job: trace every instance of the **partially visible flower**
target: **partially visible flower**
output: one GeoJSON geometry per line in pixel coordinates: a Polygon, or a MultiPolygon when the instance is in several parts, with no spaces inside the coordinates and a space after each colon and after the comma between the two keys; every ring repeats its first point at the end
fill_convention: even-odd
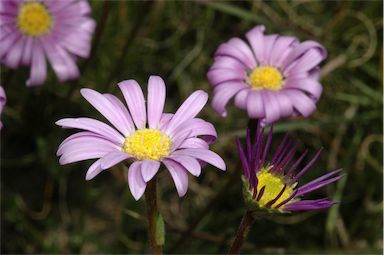
{"type": "MultiPolygon", "coordinates": [[[[0,86],[0,116],[1,116],[3,109],[6,103],[6,97],[5,92],[2,86],[0,86]]],[[[3,126],[3,125],[0,119],[0,130],[3,126]]]]}
{"type": "Polygon", "coordinates": [[[84,0],[0,0],[0,23],[2,36],[0,38],[0,59],[2,64],[14,69],[22,65],[31,67],[30,78],[26,81],[27,86],[33,86],[40,85],[45,81],[47,72],[47,59],[61,82],[67,80],[79,78],[79,72],[76,62],[77,56],[84,58],[89,57],[92,36],[95,26],[94,20],[89,17],[91,10],[88,1],[84,0]]]}
{"type": "Polygon", "coordinates": [[[212,124],[196,117],[208,100],[208,94],[200,90],[193,93],[179,108],[175,114],[163,113],[166,94],[166,88],[163,80],[157,76],[150,76],[148,83],[148,89],[147,108],[141,86],[134,80],[123,81],[118,84],[125,98],[128,108],[116,97],[110,94],[102,94],[90,89],[82,89],[81,93],[85,99],[101,113],[115,128],[97,120],[88,118],[68,118],[59,120],[55,123],[65,128],[75,128],[84,130],[65,139],[59,147],[57,154],[60,158],[60,165],[90,159],[98,159],[90,167],[86,175],[87,180],[92,179],[102,171],[126,160],[132,160],[128,172],[128,183],[133,196],[137,201],[143,194],[147,184],[156,174],[162,162],[170,173],[174,181],[179,197],[184,196],[188,187],[188,172],[195,176],[200,176],[202,160],[222,170],[225,170],[225,164],[221,157],[209,149],[209,145],[217,138],[216,130],[212,124]]]}
{"type": "Polygon", "coordinates": [[[325,209],[330,207],[336,203],[326,198],[311,200],[302,200],[303,196],[322,187],[337,181],[343,176],[339,175],[341,169],[330,172],[302,186],[298,187],[299,180],[303,175],[315,162],[321,153],[320,149],[311,160],[301,169],[296,170],[306,155],[307,151],[302,154],[297,161],[291,163],[296,151],[297,147],[286,135],[272,158],[267,162],[268,151],[272,138],[272,126],[269,132],[267,140],[263,141],[264,130],[259,126],[256,133],[256,142],[252,144],[249,132],[247,133],[246,144],[246,149],[242,148],[239,139],[237,139],[237,146],[244,171],[245,187],[245,195],[246,201],[257,208],[265,209],[274,212],[303,211],[325,209]]]}
{"type": "Polygon", "coordinates": [[[282,118],[297,115],[307,117],[315,110],[317,102],[322,92],[322,87],[319,81],[319,63],[327,57],[326,49],[318,43],[313,41],[305,41],[300,43],[297,38],[290,36],[283,36],[275,34],[269,35],[264,35],[265,26],[256,26],[245,35],[249,44],[238,38],[233,38],[219,46],[215,54],[215,60],[207,75],[208,78],[214,89],[212,104],[213,108],[225,118],[227,112],[225,108],[228,102],[234,97],[235,105],[239,108],[247,111],[250,118],[260,119],[263,125],[272,123],[282,118]]]}

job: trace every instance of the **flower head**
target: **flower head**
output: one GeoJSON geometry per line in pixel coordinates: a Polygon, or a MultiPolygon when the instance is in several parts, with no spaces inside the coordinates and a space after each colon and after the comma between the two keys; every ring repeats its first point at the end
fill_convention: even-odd
{"type": "Polygon", "coordinates": [[[85,58],[89,56],[91,39],[95,26],[95,22],[89,16],[91,10],[89,4],[86,0],[67,0],[63,1],[47,0],[20,0],[16,1],[12,0],[2,0],[0,3],[0,23],[3,35],[0,40],[1,47],[0,52],[0,59],[2,64],[14,69],[21,65],[31,66],[30,78],[27,81],[27,86],[33,86],[40,85],[45,81],[47,72],[47,61],[50,63],[60,81],[75,79],[79,77],[79,71],[76,65],[76,60],[77,56],[85,58]]]}
{"type": "Polygon", "coordinates": [[[200,176],[202,162],[206,162],[220,169],[225,171],[225,164],[221,157],[209,149],[209,145],[217,138],[216,130],[212,124],[196,117],[208,100],[207,93],[200,90],[193,93],[179,108],[175,114],[163,113],[166,94],[166,88],[163,80],[157,76],[150,76],[148,83],[147,107],[141,87],[135,80],[128,80],[118,83],[129,109],[116,97],[110,94],[102,94],[90,89],[82,89],[80,94],[114,126],[112,127],[100,121],[89,118],[68,118],[57,121],[57,125],[67,128],[73,128],[85,130],[66,138],[59,147],[57,154],[60,158],[60,165],[88,159],[97,159],[89,168],[86,175],[87,180],[92,179],[102,171],[109,168],[118,163],[127,160],[132,160],[128,172],[128,181],[131,192],[137,201],[145,191],[146,185],[156,174],[162,162],[170,173],[174,181],[179,196],[185,195],[188,187],[188,172],[195,176],[200,176]]]}
{"type": "MultiPolygon", "coordinates": [[[[0,86],[0,116],[1,116],[3,109],[6,103],[6,97],[5,92],[2,86],[0,86]]],[[[0,122],[0,130],[3,126],[3,125],[1,121],[0,122]]]]}
{"type": "Polygon", "coordinates": [[[319,81],[319,63],[326,58],[326,49],[318,43],[313,41],[307,41],[300,43],[297,38],[289,36],[273,35],[264,35],[265,26],[257,26],[246,34],[248,44],[240,38],[233,38],[219,46],[215,54],[215,60],[207,75],[214,89],[212,104],[213,108],[220,114],[225,117],[227,113],[225,108],[228,102],[234,97],[235,105],[239,108],[247,111],[250,118],[260,119],[262,125],[269,124],[286,117],[297,115],[307,117],[315,110],[317,102],[322,92],[322,87],[319,81]]]}
{"type": "Polygon", "coordinates": [[[256,134],[255,143],[252,144],[249,132],[247,132],[246,145],[244,150],[237,138],[237,146],[244,170],[245,194],[246,200],[254,206],[274,212],[280,212],[316,210],[328,208],[336,203],[326,198],[311,200],[301,200],[302,196],[329,184],[337,181],[343,176],[339,175],[341,169],[333,171],[318,178],[302,186],[298,187],[299,178],[315,163],[320,154],[320,149],[311,160],[300,170],[297,169],[308,151],[305,151],[296,162],[291,163],[297,148],[288,138],[287,134],[272,158],[267,162],[268,151],[272,138],[272,126],[269,132],[267,140],[263,141],[264,130],[259,125],[256,134]]]}

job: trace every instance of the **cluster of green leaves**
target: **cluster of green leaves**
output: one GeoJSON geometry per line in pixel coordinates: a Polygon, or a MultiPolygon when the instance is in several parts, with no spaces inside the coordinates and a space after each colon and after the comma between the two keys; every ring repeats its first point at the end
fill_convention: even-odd
{"type": "MultiPolygon", "coordinates": [[[[348,251],[378,253],[382,250],[382,140],[382,67],[382,1],[292,1],[283,0],[274,2],[266,1],[213,1],[179,2],[167,1],[145,2],[117,1],[91,1],[93,15],[98,24],[94,39],[92,55],[89,59],[79,61],[82,73],[80,80],[60,84],[51,71],[44,86],[37,88],[25,88],[29,70],[25,67],[14,71],[2,66],[1,82],[6,88],[8,102],[2,117],[5,127],[2,131],[1,180],[1,253],[140,253],[149,252],[143,201],[135,202],[128,189],[125,172],[118,166],[104,172],[89,183],[84,180],[89,161],[61,167],[55,154],[59,143],[71,133],[55,126],[54,122],[62,117],[88,116],[100,118],[96,111],[79,96],[80,87],[88,87],[121,96],[116,84],[123,79],[136,79],[144,88],[150,74],[162,75],[167,84],[166,110],[172,113],[193,90],[202,89],[212,94],[205,75],[212,62],[212,55],[219,44],[232,37],[240,36],[257,24],[265,24],[269,33],[291,34],[303,40],[318,40],[329,50],[329,56],[322,68],[322,81],[324,91],[316,112],[308,119],[291,119],[278,124],[274,130],[278,133],[289,131],[302,142],[301,151],[306,147],[314,153],[322,145],[325,149],[315,167],[303,177],[304,182],[342,166],[347,174],[341,181],[314,197],[328,195],[341,203],[326,212],[290,214],[258,222],[254,226],[244,247],[244,252],[272,253],[295,252],[331,253],[348,251]]],[[[239,166],[234,143],[235,136],[244,136],[248,118],[245,113],[229,106],[229,117],[222,119],[208,105],[200,115],[216,126],[220,138],[212,148],[226,160],[228,170],[225,174],[207,165],[200,178],[190,177],[190,185],[187,195],[180,200],[169,175],[165,170],[159,174],[160,210],[164,218],[167,233],[165,250],[181,253],[221,253],[226,250],[243,212],[239,166]]],[[[281,138],[276,134],[275,143],[281,138]]]]}

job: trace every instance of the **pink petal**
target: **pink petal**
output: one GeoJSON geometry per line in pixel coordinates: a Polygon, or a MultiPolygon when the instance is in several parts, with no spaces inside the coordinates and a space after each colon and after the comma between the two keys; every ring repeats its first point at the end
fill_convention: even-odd
{"type": "Polygon", "coordinates": [[[33,86],[40,85],[45,81],[47,72],[47,66],[46,61],[42,47],[37,43],[35,43],[34,48],[32,54],[32,59],[30,76],[26,83],[28,87],[29,86],[33,86]]]}
{"type": "Polygon", "coordinates": [[[143,179],[141,173],[141,162],[139,161],[135,161],[137,162],[133,162],[129,168],[128,173],[128,182],[130,190],[132,194],[136,201],[139,200],[144,193],[146,187],[146,183],[143,179]]]}
{"type": "Polygon", "coordinates": [[[280,107],[276,97],[274,96],[275,92],[267,91],[265,91],[263,95],[263,101],[264,101],[266,105],[265,110],[265,122],[269,124],[270,124],[276,121],[280,118],[280,107]]]}
{"type": "Polygon", "coordinates": [[[92,179],[98,175],[99,173],[103,171],[103,170],[100,165],[100,159],[99,159],[92,164],[87,171],[86,176],[86,180],[88,181],[92,179]]]}
{"type": "Polygon", "coordinates": [[[173,155],[181,155],[194,157],[201,160],[206,162],[224,171],[225,171],[226,168],[225,163],[221,157],[219,155],[212,151],[203,149],[182,149],[174,152],[173,151],[173,155]]]}
{"type": "Polygon", "coordinates": [[[213,86],[216,86],[223,82],[234,81],[242,82],[243,81],[247,79],[246,71],[239,71],[231,69],[226,69],[222,68],[224,69],[211,69],[207,74],[208,79],[213,86]]]}
{"type": "Polygon", "coordinates": [[[227,117],[227,112],[225,108],[225,107],[232,97],[241,90],[249,87],[248,86],[248,85],[243,82],[224,82],[226,83],[222,83],[214,89],[214,94],[212,102],[212,105],[213,109],[223,117],[227,117]]]}
{"type": "Polygon", "coordinates": [[[181,165],[194,176],[199,176],[201,173],[201,166],[197,160],[195,158],[187,156],[181,155],[172,155],[174,156],[170,156],[169,159],[173,160],[180,164],[181,165]]]}
{"type": "Polygon", "coordinates": [[[126,136],[129,135],[134,127],[132,127],[132,124],[125,113],[121,110],[121,106],[117,106],[116,103],[117,102],[113,103],[104,96],[95,90],[84,88],[80,90],[81,95],[98,111],[112,124],[122,133],[126,136]]]}
{"type": "Polygon", "coordinates": [[[291,99],[291,102],[293,102],[293,106],[302,116],[307,117],[316,109],[316,106],[313,100],[303,93],[302,91],[288,89],[283,92],[284,93],[291,99]]]}
{"type": "Polygon", "coordinates": [[[185,195],[187,191],[188,187],[188,175],[184,167],[174,161],[165,159],[164,160],[163,162],[166,167],[170,173],[175,184],[179,197],[181,197],[185,195]]]}
{"type": "Polygon", "coordinates": [[[148,85],[148,120],[149,128],[155,129],[159,128],[160,124],[160,122],[164,107],[166,93],[166,89],[165,84],[162,78],[158,76],[152,76],[149,78],[148,85]]]}
{"type": "Polygon", "coordinates": [[[254,118],[259,119],[264,117],[265,116],[265,112],[264,105],[263,96],[262,96],[264,92],[262,91],[258,91],[252,90],[249,94],[247,98],[247,108],[248,114],[250,118],[254,118]]]}
{"type": "Polygon", "coordinates": [[[167,134],[172,134],[172,133],[175,129],[186,121],[187,121],[193,118],[199,113],[206,103],[208,99],[208,97],[207,93],[201,90],[197,90],[199,91],[196,91],[187,98],[185,102],[181,105],[172,118],[167,126],[165,132],[166,130],[167,134]]]}
{"type": "Polygon", "coordinates": [[[145,128],[146,124],[146,109],[144,96],[141,88],[139,84],[134,80],[126,80],[118,83],[118,85],[123,94],[134,122],[137,128],[141,129],[145,128]]]}
{"type": "Polygon", "coordinates": [[[314,99],[318,100],[320,97],[323,89],[320,83],[316,80],[307,78],[308,79],[291,79],[288,77],[285,81],[284,89],[285,88],[299,89],[311,95],[314,99]]]}
{"type": "Polygon", "coordinates": [[[208,143],[202,139],[193,137],[185,140],[183,142],[179,147],[180,149],[185,148],[195,148],[208,149],[209,147],[208,143]]]}
{"type": "Polygon", "coordinates": [[[101,162],[100,162],[102,170],[103,169],[107,169],[129,158],[131,158],[131,156],[126,153],[119,151],[114,151],[112,152],[111,152],[101,158],[101,162]]]}
{"type": "Polygon", "coordinates": [[[264,41],[264,35],[265,27],[262,25],[254,27],[251,31],[250,31],[246,33],[246,37],[255,55],[257,62],[258,60],[259,65],[261,65],[265,64],[265,58],[264,53],[265,48],[264,41]]]}
{"type": "Polygon", "coordinates": [[[64,128],[74,128],[86,130],[93,132],[94,132],[103,136],[107,139],[119,145],[123,145],[125,138],[115,130],[106,124],[100,121],[94,119],[88,118],[66,118],[60,120],[56,122],[56,125],[62,126],[64,128]]]}
{"type": "Polygon", "coordinates": [[[249,94],[252,90],[249,88],[247,88],[240,91],[236,94],[234,102],[236,107],[241,108],[239,109],[246,110],[247,108],[247,98],[249,94]]]}
{"type": "Polygon", "coordinates": [[[158,171],[160,167],[160,162],[151,160],[145,160],[142,162],[141,169],[141,173],[144,180],[146,182],[150,181],[155,175],[158,171]]]}

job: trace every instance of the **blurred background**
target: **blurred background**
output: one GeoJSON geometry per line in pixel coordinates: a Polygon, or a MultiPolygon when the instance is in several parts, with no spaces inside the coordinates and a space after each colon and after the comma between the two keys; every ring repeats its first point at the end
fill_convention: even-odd
{"type": "MultiPolygon", "coordinates": [[[[290,119],[276,125],[275,143],[281,141],[282,133],[288,131],[301,142],[300,152],[307,148],[313,153],[323,145],[324,150],[318,162],[302,179],[302,183],[340,167],[344,168],[347,175],[335,185],[310,196],[316,198],[327,195],[341,203],[326,211],[282,215],[255,223],[243,248],[243,253],[354,254],[381,254],[383,246],[383,166],[383,111],[383,59],[383,39],[382,1],[280,1],[213,1],[168,1],[142,2],[120,1],[91,1],[93,18],[97,21],[91,57],[78,62],[82,75],[79,80],[60,84],[51,70],[43,87],[26,88],[25,82],[29,74],[28,67],[13,71],[1,66],[1,83],[5,88],[8,99],[2,118],[5,127],[1,131],[1,253],[149,253],[143,199],[136,202],[130,194],[124,172],[121,166],[105,171],[90,182],[85,181],[85,173],[91,162],[76,163],[61,167],[55,154],[59,143],[72,132],[55,126],[54,122],[63,117],[89,116],[101,117],[79,94],[80,87],[88,87],[103,92],[111,92],[122,98],[116,83],[126,79],[137,79],[144,89],[150,74],[162,75],[167,84],[166,110],[172,113],[193,90],[202,89],[212,94],[205,75],[212,62],[213,53],[219,44],[235,36],[241,37],[256,24],[264,24],[268,33],[278,33],[297,36],[302,40],[318,40],[328,49],[329,56],[322,66],[322,81],[324,91],[316,112],[307,120],[290,119]]],[[[241,193],[241,184],[234,142],[236,134],[243,138],[247,121],[247,114],[230,106],[228,118],[222,119],[207,104],[200,116],[216,125],[219,138],[212,148],[226,160],[228,172],[223,173],[210,166],[206,167],[199,178],[190,176],[189,189],[185,198],[179,198],[169,174],[164,170],[159,174],[160,210],[166,222],[166,238],[165,251],[175,253],[222,253],[226,251],[244,211],[241,193]]]]}

